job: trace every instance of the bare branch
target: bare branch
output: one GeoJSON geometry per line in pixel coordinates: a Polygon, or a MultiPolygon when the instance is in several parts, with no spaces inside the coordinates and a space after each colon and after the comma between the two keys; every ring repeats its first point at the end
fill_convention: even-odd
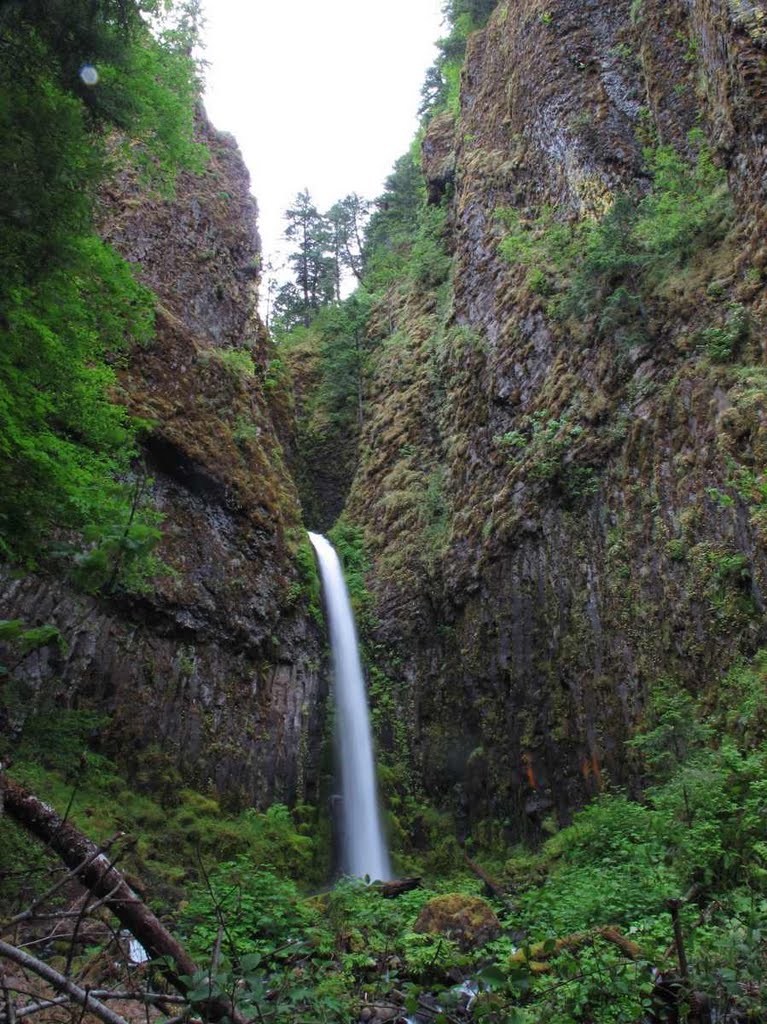
{"type": "Polygon", "coordinates": [[[23,951],[0,940],[0,956],[3,956],[47,981],[55,990],[66,994],[73,1001],[98,1017],[106,1024],[126,1024],[125,1020],[91,995],[89,991],[80,987],[43,962],[23,951]]]}
{"type": "Polygon", "coordinates": [[[6,1014],[6,1018],[7,1024],[16,1024],[16,1013],[15,1006],[10,989],[6,982],[4,974],[2,977],[2,985],[6,1014]]]}
{"type": "MultiPolygon", "coordinates": [[[[189,986],[181,976],[194,976],[199,969],[183,946],[176,940],[130,886],[117,868],[112,865],[98,846],[50,807],[5,775],[0,790],[5,811],[57,853],[79,881],[105,905],[135,937],[151,957],[163,959],[166,963],[165,974],[177,990],[185,994],[189,986]]],[[[227,998],[211,998],[204,1010],[213,1021],[227,1016],[236,1024],[245,1024],[244,1019],[227,998]]]]}
{"type": "Polygon", "coordinates": [[[83,861],[72,868],[50,888],[33,902],[27,909],[0,926],[4,932],[19,923],[43,916],[44,917],[51,917],[55,915],[36,915],[35,911],[69,882],[75,878],[99,856],[108,851],[115,842],[124,837],[124,833],[118,833],[102,845],[92,851],[83,861]]]}
{"type": "MultiPolygon", "coordinates": [[[[55,1006],[62,1005],[70,1001],[70,995],[64,995],[51,999],[41,1001],[37,1003],[29,1004],[16,1010],[15,1013],[16,1020],[29,1016],[48,1008],[55,1006]]],[[[4,1022],[7,1019],[3,1018],[4,1022]]]]}

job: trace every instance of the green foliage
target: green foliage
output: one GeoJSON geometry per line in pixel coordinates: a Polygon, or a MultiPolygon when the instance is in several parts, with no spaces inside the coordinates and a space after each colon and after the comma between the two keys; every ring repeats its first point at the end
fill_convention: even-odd
{"type": "Polygon", "coordinates": [[[714,164],[711,150],[705,143],[703,133],[698,130],[690,133],[689,141],[697,150],[697,157],[693,167],[671,146],[662,146],[647,153],[647,161],[653,184],[651,191],[638,204],[639,215],[635,227],[635,237],[639,245],[645,271],[657,276],[669,267],[680,266],[697,250],[720,240],[732,211],[732,202],[727,185],[726,171],[714,164]]]}
{"type": "Polygon", "coordinates": [[[232,434],[233,439],[239,446],[247,446],[248,444],[257,442],[261,435],[261,427],[248,416],[244,415],[239,415],[236,419],[233,425],[232,434]]]}
{"type": "Polygon", "coordinates": [[[10,644],[23,656],[47,645],[55,642],[63,652],[67,648],[64,639],[58,628],[49,624],[45,624],[35,627],[27,628],[24,620],[0,620],[0,643],[10,644]]]}
{"type": "Polygon", "coordinates": [[[421,212],[425,205],[425,185],[417,153],[409,152],[396,161],[393,172],[386,181],[383,194],[377,201],[377,210],[371,217],[366,234],[365,245],[366,272],[365,279],[366,287],[373,293],[381,292],[407,274],[407,260],[418,231],[421,212]]]}
{"type": "Polygon", "coordinates": [[[634,853],[623,846],[622,832],[611,836],[611,842],[618,851],[617,858],[607,855],[592,863],[564,864],[550,874],[542,887],[525,892],[520,904],[520,913],[533,938],[543,939],[549,935],[565,935],[590,927],[611,924],[626,926],[645,918],[654,920],[663,914],[668,893],[674,893],[679,883],[677,874],[662,862],[663,846],[644,841],[634,853]]]}
{"type": "Polygon", "coordinates": [[[206,884],[195,889],[190,896],[182,923],[191,954],[203,960],[209,956],[215,942],[221,915],[226,919],[226,941],[233,947],[228,952],[237,957],[255,953],[263,957],[273,953],[276,949],[302,940],[312,919],[310,911],[298,901],[298,893],[294,883],[280,878],[267,868],[257,866],[249,855],[219,864],[210,874],[206,884]]]}
{"type": "Polygon", "coordinates": [[[451,264],[451,260],[446,248],[447,211],[444,207],[426,206],[421,212],[417,234],[414,239],[408,262],[409,274],[418,286],[432,289],[437,287],[447,279],[451,264]]]}
{"type": "Polygon", "coordinates": [[[427,479],[422,511],[424,523],[424,535],[427,546],[427,553],[432,562],[437,562],[444,553],[448,538],[449,528],[449,512],[445,493],[446,471],[444,467],[439,466],[432,470],[427,479]]]}
{"type": "Polygon", "coordinates": [[[714,732],[738,736],[745,747],[755,749],[767,740],[767,650],[760,650],[751,661],[744,661],[735,665],[718,687],[717,704],[710,717],[709,723],[714,732]]]}
{"type": "Polygon", "coordinates": [[[285,237],[297,246],[288,258],[294,273],[294,280],[281,288],[275,301],[276,328],[282,333],[300,325],[308,327],[320,309],[340,297],[338,285],[340,270],[337,260],[333,258],[332,247],[333,233],[332,226],[316,207],[307,189],[297,195],[293,206],[285,212],[286,225],[285,237]]]}
{"type": "Polygon", "coordinates": [[[22,907],[27,907],[50,884],[51,870],[61,867],[58,858],[22,829],[8,815],[1,815],[0,820],[0,913],[9,916],[22,907]]]}
{"type": "Polygon", "coordinates": [[[94,550],[100,551],[99,579],[131,586],[157,568],[145,558],[157,536],[153,515],[133,504],[131,479],[138,427],[114,401],[117,362],[129,344],[147,342],[153,330],[153,302],[150,293],[136,281],[132,267],[96,237],[91,223],[95,192],[108,166],[104,138],[124,132],[125,146],[154,180],[168,188],[178,166],[200,166],[200,150],[192,142],[193,101],[197,87],[195,68],[173,40],[152,34],[142,18],[156,4],[101,0],[95,3],[32,0],[6,6],[0,20],[0,171],[5,185],[0,203],[0,300],[4,313],[0,331],[0,551],[4,557],[30,564],[51,556],[50,543],[54,531],[64,532],[69,543],[57,553],[69,561],[92,562],[94,550]],[[96,67],[99,82],[88,87],[78,72],[85,59],[96,67]],[[85,551],[74,540],[85,537],[85,551]]]}
{"type": "Polygon", "coordinates": [[[598,865],[601,860],[612,864],[630,862],[636,855],[637,847],[646,844],[656,847],[659,834],[658,816],[646,807],[619,794],[612,796],[600,796],[592,803],[574,816],[572,825],[556,834],[546,843],[545,852],[548,857],[564,857],[570,864],[578,866],[598,865]]]}
{"type": "Polygon", "coordinates": [[[448,35],[438,41],[438,57],[427,73],[421,93],[422,100],[419,113],[425,121],[445,110],[458,114],[460,109],[460,76],[469,35],[484,26],[499,0],[447,0],[443,7],[443,15],[449,29],[448,35]]]}
{"type": "Polygon", "coordinates": [[[303,596],[307,600],[309,612],[318,624],[323,624],[321,592],[321,584],[314,550],[309,540],[304,536],[297,544],[294,556],[299,576],[298,580],[290,587],[288,594],[288,601],[296,601],[303,596]]]}
{"type": "Polygon", "coordinates": [[[712,327],[703,331],[701,337],[707,353],[714,363],[724,363],[733,359],[742,345],[747,341],[750,333],[750,321],[747,310],[740,303],[730,303],[728,307],[725,323],[720,327],[712,327]]]}
{"type": "Polygon", "coordinates": [[[510,460],[513,464],[525,467],[530,479],[558,487],[565,496],[574,499],[590,495],[596,492],[598,484],[594,467],[579,464],[575,450],[584,428],[570,423],[566,416],[556,418],[539,411],[523,418],[519,428],[495,437],[495,443],[507,452],[510,460]]]}
{"type": "Polygon", "coordinates": [[[284,362],[281,358],[275,357],[269,361],[264,379],[264,387],[265,391],[272,391],[283,385],[286,377],[286,367],[284,362]]]}
{"type": "Polygon", "coordinates": [[[209,877],[209,885],[196,891],[184,912],[182,927],[187,931],[186,942],[202,963],[206,960],[217,938],[219,920],[223,925],[225,963],[209,980],[206,971],[199,974],[194,998],[202,1001],[213,984],[226,991],[234,978],[244,980],[231,986],[239,1005],[256,1018],[289,1022],[347,1021],[357,1017],[363,992],[366,999],[400,986],[416,991],[413,978],[424,984],[446,982],[450,968],[463,961],[453,943],[440,936],[417,934],[411,929],[421,908],[435,893],[427,889],[405,894],[396,900],[385,900],[378,891],[355,879],[341,879],[331,891],[311,899],[303,898],[293,885],[265,871],[248,871],[246,864],[223,864],[209,877]]]}
{"type": "Polygon", "coordinates": [[[364,535],[362,529],[342,517],[329,532],[328,536],[336,549],[342,564],[345,578],[355,616],[361,629],[368,620],[371,609],[371,597],[366,580],[370,567],[370,561],[365,549],[364,535]]]}
{"type": "Polygon", "coordinates": [[[359,288],[346,301],[323,309],[313,323],[318,335],[321,375],[317,398],[327,411],[328,419],[335,428],[355,431],[360,426],[366,382],[369,375],[369,351],[366,339],[366,330],[372,303],[371,297],[364,288],[359,288]]]}
{"type": "Polygon", "coordinates": [[[553,966],[554,976],[540,980],[536,986],[537,1003],[546,1007],[546,1020],[556,1024],[570,1024],[574,1021],[588,1021],[594,1024],[630,1024],[645,1017],[653,1008],[653,995],[652,965],[646,961],[631,962],[609,943],[597,940],[576,953],[566,952],[555,959],[553,966]]]}
{"type": "Polygon", "coordinates": [[[0,340],[0,525],[6,556],[31,558],[56,526],[88,531],[117,530],[128,522],[131,510],[131,488],[120,480],[129,475],[136,433],[124,410],[108,398],[115,383],[114,370],[105,362],[107,354],[123,348],[128,338],[146,339],[151,325],[151,306],[146,291],[136,283],[127,264],[95,238],[84,239],[72,250],[67,268],[55,268],[33,288],[18,286],[7,295],[6,327],[0,340]]]}
{"type": "Polygon", "coordinates": [[[674,680],[660,680],[653,686],[645,711],[645,729],[628,743],[629,748],[639,752],[652,778],[662,782],[669,779],[684,761],[710,738],[710,730],[705,723],[699,721],[695,713],[695,704],[691,696],[674,680]]]}
{"type": "MultiPolygon", "coordinates": [[[[87,527],[83,532],[83,538],[89,545],[74,554],[71,576],[81,589],[92,592],[112,590],[118,583],[123,588],[136,593],[147,592],[151,587],[153,578],[168,573],[168,567],[154,553],[154,549],[161,537],[160,525],[162,521],[162,515],[145,500],[131,508],[125,521],[87,527]]],[[[59,546],[58,551],[66,550],[59,546]]]]}
{"type": "MultiPolygon", "coordinates": [[[[691,165],[671,145],[645,150],[646,166],[653,185],[644,196],[619,195],[602,219],[570,223],[557,211],[545,206],[533,220],[523,220],[517,210],[501,210],[499,216],[508,229],[499,249],[509,261],[528,268],[526,278],[529,289],[550,297],[550,311],[558,317],[588,318],[597,315],[597,332],[628,346],[648,340],[647,303],[654,290],[701,251],[721,241],[731,221],[733,209],[725,171],[714,164],[712,154],[699,130],[688,136],[698,155],[691,165]]],[[[733,312],[723,334],[708,334],[704,339],[723,359],[745,337],[743,317],[733,312]]]]}
{"type": "Polygon", "coordinates": [[[61,772],[63,776],[71,778],[81,767],[83,758],[91,758],[90,763],[97,768],[101,766],[98,756],[89,751],[89,743],[106,725],[106,718],[98,712],[86,710],[63,712],[59,709],[53,710],[49,708],[33,716],[26,722],[20,739],[13,747],[14,759],[18,761],[36,760],[41,768],[61,772]]]}
{"type": "Polygon", "coordinates": [[[483,973],[488,987],[475,1009],[477,1019],[506,1022],[510,1005],[521,1007],[531,1020],[631,1022],[650,1012],[650,967],[662,969],[672,935],[666,900],[695,886],[699,905],[682,905],[681,917],[694,989],[708,995],[717,1014],[735,1009],[746,1014],[763,999],[764,966],[760,918],[767,906],[767,847],[764,840],[766,734],[765,655],[762,651],[753,662],[736,665],[717,690],[715,708],[703,708],[671,680],[655,685],[648,700],[643,728],[631,745],[653,782],[641,804],[620,794],[604,794],[575,816],[573,823],[547,841],[537,856],[516,852],[506,870],[516,883],[516,911],[507,922],[527,937],[521,951],[514,949],[505,935],[491,945],[497,964],[483,973]],[[601,940],[598,928],[617,925],[638,944],[639,955],[627,960],[620,949],[601,940]]]}
{"type": "Polygon", "coordinates": [[[218,348],[208,350],[200,355],[202,359],[214,360],[224,366],[236,381],[243,382],[253,380],[256,375],[256,370],[252,355],[247,349],[237,348],[218,348]]]}

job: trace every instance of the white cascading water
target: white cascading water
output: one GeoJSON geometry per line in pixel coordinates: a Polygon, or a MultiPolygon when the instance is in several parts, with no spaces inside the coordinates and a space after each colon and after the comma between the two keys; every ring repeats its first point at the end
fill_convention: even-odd
{"type": "Polygon", "coordinates": [[[385,880],[391,876],[388,854],[384,839],[378,802],[371,729],[353,612],[339,559],[332,545],[321,535],[308,533],[316,553],[322,581],[329,627],[335,684],[337,742],[339,753],[344,829],[342,847],[344,872],[355,877],[385,880]]]}

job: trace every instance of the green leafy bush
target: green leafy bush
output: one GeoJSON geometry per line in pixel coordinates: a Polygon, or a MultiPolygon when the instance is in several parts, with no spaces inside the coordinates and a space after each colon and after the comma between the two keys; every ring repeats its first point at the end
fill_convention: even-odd
{"type": "Polygon", "coordinates": [[[205,360],[213,360],[223,365],[236,381],[248,381],[254,379],[256,375],[256,370],[251,353],[247,349],[229,348],[216,348],[209,350],[202,354],[205,360]]]}
{"type": "Polygon", "coordinates": [[[495,437],[495,443],[507,453],[512,464],[526,467],[529,479],[557,487],[566,498],[577,499],[595,493],[598,488],[596,469],[577,461],[577,443],[584,431],[580,425],[571,423],[566,416],[556,418],[540,410],[520,420],[520,427],[495,437]]]}
{"type": "Polygon", "coordinates": [[[712,327],[703,331],[701,336],[707,353],[714,363],[724,363],[732,360],[744,342],[748,340],[750,332],[750,322],[747,310],[740,303],[731,303],[728,307],[725,323],[720,327],[712,327]]]}
{"type": "Polygon", "coordinates": [[[422,211],[419,220],[419,229],[413,244],[409,261],[409,271],[413,279],[417,284],[427,288],[434,288],[446,280],[450,269],[451,261],[445,247],[447,213],[443,207],[427,206],[422,211]]]}
{"type": "Polygon", "coordinates": [[[98,551],[100,579],[113,579],[117,567],[123,585],[129,585],[127,568],[133,565],[133,582],[142,576],[139,567],[156,539],[155,520],[146,507],[133,508],[131,480],[139,427],[114,400],[118,385],[115,368],[128,346],[151,338],[154,314],[152,295],[137,282],[132,267],[96,237],[93,227],[94,192],[109,170],[105,137],[131,139],[122,146],[155,182],[169,189],[178,166],[201,167],[202,152],[191,139],[197,75],[179,40],[150,30],[143,17],[156,4],[102,0],[96,3],[31,0],[4,10],[0,38],[6,58],[0,67],[0,170],[4,185],[0,206],[0,301],[4,314],[0,330],[0,555],[32,565],[51,556],[50,539],[57,530],[68,542],[57,554],[70,560],[79,555],[92,567],[94,551],[98,551]],[[84,53],[97,69],[98,83],[85,87],[78,74],[84,53]],[[86,551],[74,540],[86,535],[86,551]],[[126,537],[118,552],[113,539],[126,537]]]}
{"type": "Polygon", "coordinates": [[[370,561],[365,549],[364,535],[362,529],[341,517],[329,532],[328,536],[335,547],[341,561],[350,598],[358,623],[362,624],[370,613],[372,598],[367,586],[366,578],[370,568],[370,561]]]}
{"type": "Polygon", "coordinates": [[[255,866],[250,857],[242,856],[235,860],[219,864],[210,874],[207,885],[197,888],[191,895],[181,924],[191,953],[203,962],[210,956],[218,934],[218,924],[222,917],[226,922],[226,940],[230,947],[226,953],[235,960],[247,954],[257,954],[263,957],[275,955],[277,950],[303,940],[313,919],[311,911],[299,901],[295,884],[279,877],[267,869],[255,866]]]}

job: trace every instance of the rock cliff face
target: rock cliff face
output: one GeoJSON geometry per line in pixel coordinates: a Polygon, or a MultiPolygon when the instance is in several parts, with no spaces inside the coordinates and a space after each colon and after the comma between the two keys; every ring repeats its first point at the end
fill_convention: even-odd
{"type": "Polygon", "coordinates": [[[248,193],[248,176],[232,138],[216,133],[201,113],[197,130],[211,157],[202,175],[181,174],[172,201],[151,197],[126,171],[103,197],[102,233],[138,270],[158,298],[157,334],[151,346],[134,351],[122,372],[123,396],[131,411],[151,422],[144,452],[153,501],[165,516],[159,554],[169,568],[146,596],[86,597],[47,577],[2,578],[1,616],[58,626],[67,647],[48,646],[23,661],[18,672],[42,698],[65,706],[101,707],[112,714],[105,745],[128,770],[152,764],[157,775],[180,772],[185,783],[215,788],[233,804],[306,798],[308,781],[315,779],[322,698],[320,679],[321,634],[307,612],[294,555],[302,539],[298,501],[277,437],[281,409],[267,401],[271,351],[256,310],[260,260],[255,203],[248,193]]]}
{"type": "Polygon", "coordinates": [[[410,741],[428,791],[462,807],[466,816],[508,818],[513,833],[535,831],[547,813],[566,814],[603,784],[635,781],[623,742],[633,732],[651,686],[665,675],[703,694],[732,662],[764,643],[766,574],[764,470],[767,441],[764,355],[765,275],[765,92],[767,76],[764,5],[739,2],[509,0],[498,5],[486,29],[470,37],[458,119],[443,114],[431,124],[423,148],[429,198],[447,204],[453,275],[441,288],[393,288],[372,329],[379,345],[369,413],[347,513],[366,529],[380,621],[379,638],[391,650],[390,674],[408,694],[410,741]],[[628,337],[597,308],[558,316],[557,252],[550,253],[553,273],[534,278],[530,260],[503,258],[510,209],[529,247],[555,222],[572,228],[603,216],[619,194],[645,195],[650,187],[643,149],[669,146],[693,161],[692,128],[702,129],[716,163],[726,170],[735,210],[715,241],[702,246],[649,286],[623,282],[642,293],[643,332],[628,337]],[[730,330],[737,351],[717,361],[705,344],[730,330]]]}

